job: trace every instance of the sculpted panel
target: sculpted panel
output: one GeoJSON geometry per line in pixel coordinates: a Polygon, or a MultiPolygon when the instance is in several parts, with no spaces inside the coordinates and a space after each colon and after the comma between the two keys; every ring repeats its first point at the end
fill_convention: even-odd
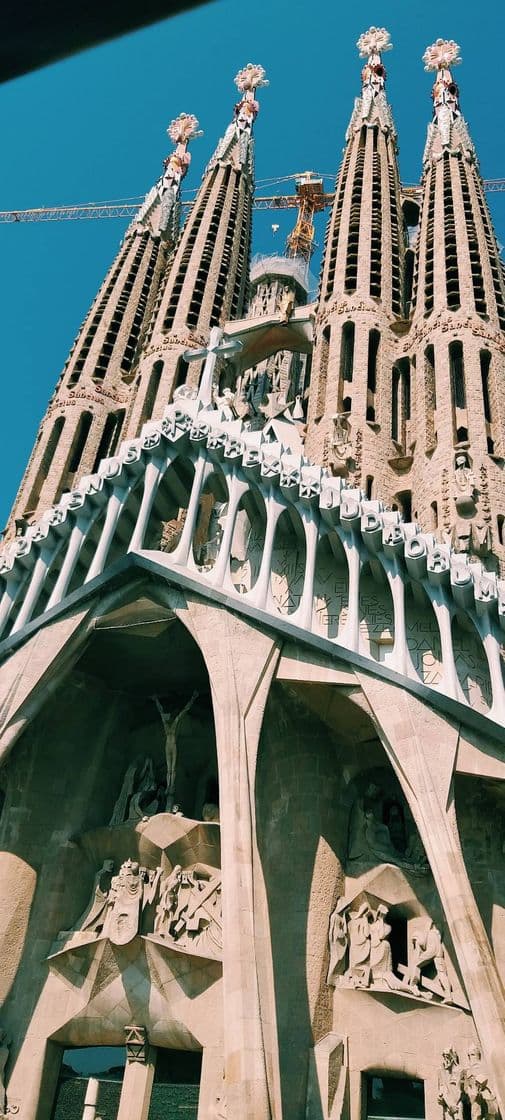
{"type": "Polygon", "coordinates": [[[178,864],[168,871],[160,866],[152,870],[128,858],[120,867],[117,874],[113,875],[113,861],[106,860],[95,878],[90,903],[73,930],[61,932],[51,955],[72,950],[79,946],[107,938],[113,945],[122,946],[128,944],[139,934],[173,949],[213,959],[220,959],[222,949],[221,872],[215,868],[200,863],[184,869],[178,864]]]}
{"type": "Polygon", "coordinates": [[[352,900],[340,899],[330,919],[329,934],[330,959],[327,983],[336,988],[356,988],[380,991],[393,991],[431,1002],[456,1003],[449,976],[441,932],[428,915],[407,918],[397,915],[393,917],[388,906],[367,892],[362,891],[352,900]],[[407,962],[393,961],[393,924],[395,928],[395,945],[406,945],[407,962]]]}
{"type": "Polygon", "coordinates": [[[479,1046],[474,1043],[468,1048],[466,1061],[462,1064],[458,1054],[453,1046],[446,1048],[442,1054],[442,1066],[439,1072],[438,1087],[438,1101],[442,1108],[444,1117],[460,1120],[470,1116],[471,1120],[492,1120],[499,1115],[496,1098],[490,1085],[487,1071],[483,1062],[479,1046]]]}

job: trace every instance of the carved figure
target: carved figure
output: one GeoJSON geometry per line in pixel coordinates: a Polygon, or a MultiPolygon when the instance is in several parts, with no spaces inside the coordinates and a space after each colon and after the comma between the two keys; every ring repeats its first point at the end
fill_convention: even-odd
{"type": "Polygon", "coordinates": [[[114,865],[112,860],[106,859],[95,877],[92,896],[87,909],[76,924],[76,928],[88,932],[100,932],[103,927],[112,879],[112,874],[114,865]]]}
{"type": "Polygon", "coordinates": [[[126,771],[119,796],[115,805],[110,821],[110,826],[119,825],[127,821],[140,819],[144,816],[152,815],[159,809],[159,800],[152,758],[139,758],[129,765],[126,771]]]}
{"type": "Polygon", "coordinates": [[[107,902],[107,910],[103,927],[103,934],[109,937],[110,941],[118,945],[125,945],[135,937],[139,927],[140,911],[143,895],[143,880],[140,874],[140,868],[138,863],[129,859],[122,864],[118,874],[112,880],[107,902]]]}
{"type": "Polygon", "coordinates": [[[462,1084],[464,1092],[470,1105],[471,1120],[482,1120],[486,1117],[493,1118],[497,1116],[498,1112],[497,1102],[494,1094],[488,1083],[487,1072],[483,1064],[480,1049],[475,1043],[468,1049],[468,1059],[462,1077],[462,1084]]]}
{"type": "Polygon", "coordinates": [[[344,914],[340,913],[335,909],[330,918],[329,935],[330,959],[327,978],[327,983],[334,985],[336,978],[344,972],[347,952],[349,941],[347,930],[346,918],[344,914]]]}
{"type": "Polygon", "coordinates": [[[438,1088],[438,1101],[442,1106],[445,1117],[450,1117],[456,1120],[463,1120],[462,1077],[462,1071],[456,1051],[451,1047],[442,1052],[442,1068],[439,1073],[438,1088]]]}
{"type": "Polygon", "coordinates": [[[348,922],[349,950],[349,967],[347,975],[355,986],[368,987],[370,980],[370,917],[371,913],[368,903],[364,902],[359,907],[358,911],[349,913],[348,922]]]}
{"type": "Polygon", "coordinates": [[[177,732],[182,719],[189,712],[199,694],[195,691],[185,707],[174,717],[163,709],[158,697],[153,698],[161,718],[165,735],[165,753],[167,772],[167,793],[165,811],[170,812],[173,808],[174,802],[177,755],[177,732]]]}
{"type": "Polygon", "coordinates": [[[171,932],[171,926],[177,910],[178,898],[178,892],[181,880],[182,869],[180,865],[175,865],[171,873],[161,884],[159,901],[156,911],[154,926],[154,932],[160,936],[168,936],[171,932]]]}
{"type": "Polygon", "coordinates": [[[369,861],[373,858],[415,871],[424,870],[427,864],[420,840],[415,829],[411,836],[407,835],[403,805],[396,799],[385,799],[382,791],[376,783],[370,781],[363,795],[357,798],[351,811],[349,831],[348,857],[350,861],[357,860],[369,861]]]}
{"type": "Polygon", "coordinates": [[[385,905],[380,903],[375,913],[371,912],[372,919],[370,925],[370,978],[372,982],[382,982],[392,989],[395,990],[403,987],[402,981],[393,974],[392,950],[388,939],[392,927],[385,921],[389,911],[385,905]]]}
{"type": "Polygon", "coordinates": [[[408,967],[399,966],[399,971],[403,972],[405,981],[415,994],[431,998],[433,994],[441,997],[445,1002],[451,999],[452,989],[448,974],[441,933],[428,916],[410,920],[408,927],[409,940],[408,945],[408,967]],[[431,965],[435,974],[433,979],[425,975],[425,970],[431,965]]]}
{"type": "Polygon", "coordinates": [[[219,806],[212,802],[206,802],[203,807],[202,812],[202,818],[204,822],[219,823],[220,819],[220,815],[219,806]]]}

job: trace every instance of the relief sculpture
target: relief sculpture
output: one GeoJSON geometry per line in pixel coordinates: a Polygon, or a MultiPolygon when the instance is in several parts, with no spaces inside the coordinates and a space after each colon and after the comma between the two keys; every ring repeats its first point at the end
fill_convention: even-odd
{"type": "Polygon", "coordinates": [[[487,1071],[483,1062],[479,1046],[473,1042],[468,1049],[466,1062],[462,1063],[453,1045],[442,1052],[442,1066],[439,1072],[439,1082],[438,1101],[442,1108],[444,1117],[462,1120],[469,1116],[471,1120],[494,1120],[499,1114],[495,1094],[489,1083],[487,1071]]]}
{"type": "Polygon", "coordinates": [[[428,866],[421,840],[400,793],[388,796],[378,783],[370,781],[356,799],[352,807],[350,817],[348,851],[348,860],[350,864],[367,864],[379,862],[391,863],[415,873],[427,871],[428,866]]]}
{"type": "Polygon", "coordinates": [[[400,915],[392,916],[388,905],[362,891],[358,897],[350,900],[340,899],[330,919],[329,934],[330,959],[327,983],[336,988],[355,988],[382,991],[393,991],[426,1000],[447,1003],[456,1003],[449,977],[442,936],[429,916],[405,918],[400,915]],[[392,940],[393,922],[396,928],[396,944],[407,944],[407,962],[394,961],[392,940]]]}
{"type": "Polygon", "coordinates": [[[221,874],[217,869],[200,863],[184,869],[178,864],[168,871],[160,866],[150,869],[129,858],[122,863],[117,873],[113,875],[113,861],[106,860],[95,878],[90,902],[74,929],[60,932],[52,953],[54,955],[106,938],[113,944],[119,946],[127,945],[139,934],[171,948],[213,959],[220,959],[222,947],[221,874]]]}

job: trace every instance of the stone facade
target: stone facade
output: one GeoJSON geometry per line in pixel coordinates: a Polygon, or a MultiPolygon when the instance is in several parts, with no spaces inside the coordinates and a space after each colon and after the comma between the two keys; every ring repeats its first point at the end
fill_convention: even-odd
{"type": "Polygon", "coordinates": [[[390,45],[387,31],[372,27],[358,42],[366,62],[331,213],[317,305],[305,306],[305,260],[256,261],[246,318],[253,173],[251,129],[265,72],[251,63],[236,77],[242,98],[209,166],[185,227],[176,241],[177,196],[197,122],[183,113],[169,128],[176,150],[133,224],[65,369],[14,509],[18,532],[0,553],[0,936],[0,1116],[35,1120],[160,1120],[169,1116],[198,1120],[487,1120],[505,1115],[505,897],[503,812],[505,691],[502,668],[505,588],[500,576],[501,429],[498,372],[503,347],[500,270],[473,152],[448,66],[458,60],[456,43],[437,41],[424,58],[437,73],[416,251],[404,237],[409,201],[401,192],[381,54],[390,45]],[[77,465],[69,477],[70,410],[77,426],[94,406],[77,465]],[[124,405],[121,432],[99,447],[98,399],[105,415],[124,405]],[[98,393],[100,354],[121,299],[117,334],[98,393]],[[143,245],[156,264],[129,284],[124,272],[143,245]],[[139,338],[121,365],[136,314],[139,338]],[[50,449],[52,418],[65,420],[50,449]]]}

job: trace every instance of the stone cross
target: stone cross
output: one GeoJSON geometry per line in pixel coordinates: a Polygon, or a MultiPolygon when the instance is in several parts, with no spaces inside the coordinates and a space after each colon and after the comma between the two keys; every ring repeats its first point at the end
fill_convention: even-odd
{"type": "Polygon", "coordinates": [[[203,405],[210,406],[212,402],[212,392],[214,373],[218,356],[231,356],[242,349],[242,343],[237,340],[226,338],[221,328],[212,326],[208,346],[197,350],[185,351],[183,355],[184,360],[189,362],[203,359],[205,363],[199,387],[198,398],[203,405]]]}

